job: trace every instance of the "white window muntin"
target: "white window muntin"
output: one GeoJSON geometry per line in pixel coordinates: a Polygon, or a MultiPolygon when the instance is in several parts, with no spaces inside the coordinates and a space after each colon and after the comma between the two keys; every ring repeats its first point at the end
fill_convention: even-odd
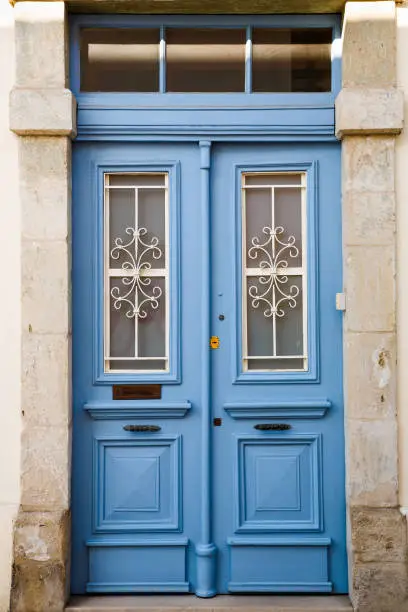
{"type": "Polygon", "coordinates": [[[241,174],[242,253],[242,366],[244,372],[275,372],[306,371],[308,367],[308,325],[307,274],[307,176],[305,172],[289,172],[249,172],[241,174]],[[275,198],[276,190],[291,190],[298,189],[300,196],[300,229],[301,245],[296,245],[292,235],[288,235],[286,243],[276,243],[276,229],[286,229],[275,226],[275,198]],[[286,315],[283,307],[290,308],[297,306],[297,298],[301,298],[301,323],[302,351],[291,354],[279,354],[277,349],[276,332],[279,320],[286,315]],[[273,340],[270,345],[271,351],[267,354],[256,354],[250,352],[248,337],[248,307],[256,309],[262,304],[265,318],[270,319],[273,330],[273,340]],[[270,224],[263,227],[260,235],[249,235],[247,225],[247,191],[257,189],[270,192],[270,224]],[[262,252],[263,258],[259,265],[253,267],[248,265],[249,250],[259,248],[267,249],[262,252]],[[276,278],[287,280],[290,290],[289,294],[276,296],[276,278]],[[262,294],[253,291],[251,296],[251,278],[260,280],[267,290],[262,294]],[[291,251],[301,257],[301,265],[290,267],[291,251]],[[248,185],[249,177],[257,177],[262,178],[260,185],[248,185]],[[292,289],[290,281],[296,278],[300,280],[300,290],[292,289]],[[282,260],[279,255],[286,250],[287,257],[282,260]],[[299,177],[298,185],[293,184],[293,177],[299,177]],[[252,300],[249,307],[248,300],[252,300]],[[261,242],[261,237],[266,239],[261,242]],[[291,180],[285,181],[285,177],[291,180]]]}
{"type": "Polygon", "coordinates": [[[169,326],[170,316],[169,283],[169,176],[167,172],[145,172],[119,173],[104,173],[104,369],[105,373],[137,373],[168,372],[170,368],[169,357],[169,326]],[[157,237],[150,233],[148,227],[141,226],[139,222],[139,194],[148,190],[163,191],[164,245],[159,243],[157,237]],[[150,314],[164,307],[164,350],[159,354],[147,356],[139,353],[139,334],[141,322],[150,314]],[[111,307],[112,303],[114,308],[124,316],[134,321],[133,340],[133,355],[112,355],[112,340],[111,307]],[[111,236],[110,217],[112,209],[112,194],[118,190],[126,190],[132,193],[134,205],[134,224],[130,225],[125,223],[120,236],[111,236]],[[111,279],[119,279],[122,283],[124,291],[112,293],[111,279]],[[119,251],[126,256],[119,267],[112,266],[112,260],[119,251]],[[163,178],[163,185],[148,184],[149,178],[163,178]],[[164,265],[160,267],[153,267],[152,263],[156,259],[161,259],[164,265]],[[125,184],[111,184],[113,176],[115,181],[123,176],[125,184]],[[132,176],[137,184],[138,177],[144,179],[142,185],[132,184],[132,176]]]}

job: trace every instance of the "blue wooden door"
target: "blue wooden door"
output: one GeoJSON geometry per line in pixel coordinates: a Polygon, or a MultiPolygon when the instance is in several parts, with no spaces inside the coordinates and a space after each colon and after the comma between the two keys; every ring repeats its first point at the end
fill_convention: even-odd
{"type": "Polygon", "coordinates": [[[212,333],[219,337],[219,348],[212,351],[212,404],[214,417],[222,418],[222,425],[213,429],[214,519],[214,539],[218,549],[218,591],[226,592],[346,592],[344,459],[342,379],[342,321],[334,299],[342,286],[341,263],[340,150],[336,144],[215,144],[212,153],[212,333]]]}
{"type": "Polygon", "coordinates": [[[74,399],[72,592],[194,592],[202,596],[231,592],[346,592],[341,315],[335,308],[335,295],[341,288],[339,148],[333,144],[224,144],[196,143],[76,143],[74,150],[73,222],[73,395],[74,399]],[[209,317],[211,338],[203,336],[209,317]],[[204,231],[209,217],[211,232],[204,231]]]}
{"type": "Polygon", "coordinates": [[[200,511],[200,340],[200,240],[199,194],[196,188],[200,181],[199,151],[196,144],[77,144],[74,149],[73,232],[73,357],[74,361],[73,522],[72,589],[74,593],[93,592],[185,592],[195,583],[195,560],[191,550],[199,537],[200,511]],[[161,385],[160,399],[114,399],[121,386],[131,384],[141,385],[140,392],[146,391],[145,385],[161,385]]]}

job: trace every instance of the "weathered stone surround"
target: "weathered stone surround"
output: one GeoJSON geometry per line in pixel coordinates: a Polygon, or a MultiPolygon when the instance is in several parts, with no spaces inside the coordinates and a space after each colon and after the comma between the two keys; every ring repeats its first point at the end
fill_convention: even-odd
{"type": "MultiPolygon", "coordinates": [[[[345,389],[349,571],[351,596],[354,608],[358,612],[400,612],[408,610],[406,524],[398,506],[398,459],[396,410],[395,247],[395,137],[402,128],[402,94],[396,90],[396,19],[394,2],[348,2],[345,11],[343,57],[343,89],[337,101],[337,134],[342,139],[343,195],[344,279],[347,301],[344,328],[345,389]]],[[[15,87],[11,95],[11,128],[20,135],[19,161],[22,216],[22,353],[23,357],[22,388],[23,435],[22,440],[21,509],[15,526],[12,610],[18,612],[62,612],[69,590],[71,385],[70,362],[70,138],[75,132],[75,104],[67,82],[66,10],[63,2],[24,2],[15,4],[17,68],[15,87]]],[[[89,0],[86,4],[98,10],[101,0],[89,0]]],[[[252,3],[248,0],[246,12],[251,13],[252,3]]]]}

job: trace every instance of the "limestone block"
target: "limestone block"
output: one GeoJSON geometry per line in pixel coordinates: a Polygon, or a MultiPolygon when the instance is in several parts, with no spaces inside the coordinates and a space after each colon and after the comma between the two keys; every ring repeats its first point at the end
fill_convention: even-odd
{"type": "MultiPolygon", "coordinates": [[[[70,369],[71,357],[70,337],[65,335],[41,335],[28,332],[23,332],[22,340],[22,417],[25,427],[67,427],[71,421],[71,373],[70,369]]],[[[64,480],[68,478],[66,473],[64,480]]]]}
{"type": "Polygon", "coordinates": [[[65,88],[68,80],[67,67],[67,56],[65,10],[65,3],[61,1],[49,2],[31,1],[29,2],[17,2],[14,9],[15,23],[16,80],[16,87],[33,88],[65,88]]]}
{"type": "Polygon", "coordinates": [[[353,246],[344,248],[345,274],[345,289],[347,296],[347,308],[344,321],[344,328],[348,331],[364,332],[379,331],[383,332],[394,331],[395,327],[395,250],[393,246],[353,246]]]}
{"type": "Polygon", "coordinates": [[[406,521],[397,508],[377,509],[353,507],[350,510],[350,516],[353,556],[355,563],[365,563],[378,562],[382,563],[393,562],[405,563],[407,539],[406,521]]]}
{"type": "Polygon", "coordinates": [[[52,512],[20,512],[15,522],[14,529],[14,557],[17,562],[32,561],[43,562],[58,561],[62,562],[67,560],[69,552],[69,543],[70,513],[65,510],[52,512]]]}
{"type": "Polygon", "coordinates": [[[76,102],[72,93],[67,89],[28,89],[14,88],[10,94],[10,129],[20,135],[54,135],[76,136],[76,102]]]}
{"type": "Polygon", "coordinates": [[[61,612],[65,609],[67,576],[67,567],[62,563],[50,563],[26,562],[24,563],[15,563],[13,567],[13,580],[11,594],[11,608],[12,612],[61,612]]]}
{"type": "Polygon", "coordinates": [[[405,564],[401,563],[378,563],[374,564],[355,564],[353,567],[352,590],[352,599],[353,607],[356,612],[406,612],[408,609],[408,602],[406,590],[407,578],[406,580],[407,569],[405,564]]]}
{"type": "Polygon", "coordinates": [[[21,481],[21,502],[24,511],[69,509],[70,491],[71,443],[70,429],[66,427],[40,427],[24,426],[22,436],[21,481]]]}
{"type": "Polygon", "coordinates": [[[23,238],[44,240],[48,239],[65,240],[70,236],[71,162],[71,143],[68,138],[58,137],[30,137],[19,138],[20,187],[22,234],[23,238]]]}
{"type": "Polygon", "coordinates": [[[58,241],[23,241],[22,246],[22,312],[23,330],[37,333],[69,334],[70,330],[70,255],[68,242],[58,241]]]}
{"type": "Polygon", "coordinates": [[[345,404],[348,418],[359,419],[396,419],[396,347],[395,334],[391,333],[386,334],[370,333],[347,333],[344,340],[345,350],[345,404]]]}
{"type": "Polygon", "coordinates": [[[348,499],[350,506],[366,506],[374,508],[387,507],[396,507],[398,503],[398,462],[397,429],[396,419],[362,421],[347,419],[346,434],[348,441],[348,449],[346,454],[348,499]]]}
{"type": "Polygon", "coordinates": [[[344,15],[343,38],[343,60],[342,64],[343,82],[344,87],[363,87],[384,88],[396,86],[396,16],[395,3],[391,1],[372,1],[370,2],[347,2],[344,15]]]}
{"type": "Polygon", "coordinates": [[[344,245],[392,245],[395,241],[396,226],[395,217],[395,194],[392,192],[378,192],[372,191],[362,192],[346,191],[343,195],[342,201],[343,211],[343,241],[344,245]]]}
{"type": "Polygon", "coordinates": [[[391,137],[370,136],[370,137],[355,136],[344,138],[342,145],[343,194],[348,191],[361,192],[374,191],[393,192],[395,188],[395,138],[391,137]]]}
{"type": "Polygon", "coordinates": [[[338,138],[348,135],[367,133],[375,134],[388,133],[398,134],[402,130],[404,117],[404,93],[396,89],[379,90],[375,89],[347,89],[343,88],[337,97],[335,106],[336,114],[336,134],[338,138]]]}

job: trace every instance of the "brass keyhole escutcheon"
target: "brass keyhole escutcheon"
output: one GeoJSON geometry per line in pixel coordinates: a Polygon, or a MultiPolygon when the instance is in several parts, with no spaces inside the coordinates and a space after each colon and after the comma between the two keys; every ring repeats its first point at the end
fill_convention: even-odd
{"type": "Polygon", "coordinates": [[[220,340],[218,336],[211,336],[210,341],[210,348],[213,349],[218,349],[220,345],[220,340]]]}

